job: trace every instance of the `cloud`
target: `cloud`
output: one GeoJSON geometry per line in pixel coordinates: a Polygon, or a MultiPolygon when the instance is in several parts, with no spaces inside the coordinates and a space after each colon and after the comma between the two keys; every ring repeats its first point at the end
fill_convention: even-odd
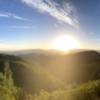
{"type": "Polygon", "coordinates": [[[18,29],[35,29],[37,27],[35,26],[28,26],[22,25],[23,26],[18,25],[20,26],[15,25],[17,26],[14,25],[12,26],[4,26],[2,27],[1,25],[1,28],[5,28],[18,29]]]}
{"type": "Polygon", "coordinates": [[[78,27],[78,23],[79,23],[75,15],[75,9],[72,4],[68,2],[62,1],[62,4],[59,3],[54,0],[21,0],[22,2],[23,3],[24,3],[30,7],[32,8],[36,8],[39,12],[46,13],[47,13],[51,16],[58,20],[68,24],[74,27],[78,27]]]}
{"type": "Polygon", "coordinates": [[[7,12],[0,12],[0,17],[5,18],[11,18],[24,21],[27,20],[27,19],[17,15],[13,13],[7,12]]]}

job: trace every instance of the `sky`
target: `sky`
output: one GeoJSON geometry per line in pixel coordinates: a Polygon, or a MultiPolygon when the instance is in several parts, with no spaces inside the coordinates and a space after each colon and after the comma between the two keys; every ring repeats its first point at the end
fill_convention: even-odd
{"type": "Polygon", "coordinates": [[[92,49],[100,49],[100,45],[99,47],[100,41],[100,0],[0,0],[0,50],[5,50],[30,49],[39,48],[43,49],[45,48],[49,48],[51,41],[60,34],[66,34],[74,36],[77,40],[79,40],[82,46],[81,48],[92,49]]]}

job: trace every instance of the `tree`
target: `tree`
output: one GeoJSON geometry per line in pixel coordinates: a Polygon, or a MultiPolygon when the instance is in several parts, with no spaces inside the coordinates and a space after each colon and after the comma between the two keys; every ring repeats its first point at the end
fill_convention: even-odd
{"type": "Polygon", "coordinates": [[[1,72],[0,75],[0,100],[15,100],[16,98],[17,88],[14,84],[14,81],[12,76],[12,72],[9,66],[9,62],[8,61],[4,63],[4,73],[1,72]]]}

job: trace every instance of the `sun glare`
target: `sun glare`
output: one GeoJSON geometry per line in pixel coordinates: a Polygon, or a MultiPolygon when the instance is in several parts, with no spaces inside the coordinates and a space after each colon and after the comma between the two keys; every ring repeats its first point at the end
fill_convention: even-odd
{"type": "Polygon", "coordinates": [[[60,51],[67,52],[73,49],[79,49],[80,47],[80,43],[77,41],[78,40],[73,37],[69,35],[61,35],[59,36],[54,40],[52,44],[52,48],[60,51]]]}

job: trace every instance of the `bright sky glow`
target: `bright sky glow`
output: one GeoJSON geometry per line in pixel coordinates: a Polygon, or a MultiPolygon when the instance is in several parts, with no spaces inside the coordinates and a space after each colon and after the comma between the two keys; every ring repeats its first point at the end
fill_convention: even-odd
{"type": "Polygon", "coordinates": [[[66,52],[71,50],[72,49],[79,49],[80,48],[80,44],[79,43],[74,37],[67,35],[60,35],[62,36],[58,36],[54,41],[52,45],[52,48],[58,50],[66,52]]]}

